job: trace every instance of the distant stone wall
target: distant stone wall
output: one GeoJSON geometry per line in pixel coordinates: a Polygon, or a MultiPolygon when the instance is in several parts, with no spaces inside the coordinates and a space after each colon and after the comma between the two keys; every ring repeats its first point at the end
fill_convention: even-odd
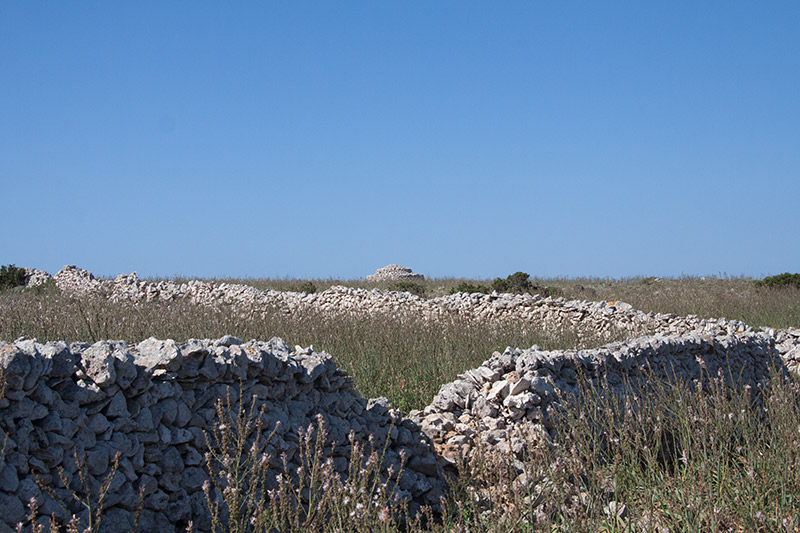
{"type": "Polygon", "coordinates": [[[382,468],[399,472],[401,452],[408,458],[397,494],[414,505],[437,504],[444,488],[430,442],[414,422],[403,418],[384,399],[366,400],[353,389],[351,379],[325,354],[308,349],[291,351],[282,340],[243,343],[232,336],[214,340],[192,340],[186,344],[150,339],[133,346],[117,341],[102,341],[94,344],[50,342],[44,345],[28,339],[0,345],[0,359],[6,382],[4,398],[0,402],[0,440],[9,437],[0,468],[0,532],[11,531],[27,516],[30,498],[37,500],[40,517],[54,515],[64,524],[73,513],[85,520],[87,511],[73,498],[71,491],[81,486],[73,449],[87,458],[91,484],[96,488],[109,473],[114,455],[121,452],[121,460],[104,505],[103,531],[130,531],[139,503],[139,488],[145,488],[144,510],[140,523],[140,531],[184,531],[190,519],[196,531],[209,531],[210,521],[202,485],[209,477],[204,455],[207,450],[205,434],[218,424],[215,408],[219,399],[225,400],[229,386],[235,399],[239,389],[247,404],[255,394],[258,408],[266,406],[263,422],[267,431],[279,427],[264,452],[270,454],[272,478],[283,469],[281,454],[285,453],[291,473],[300,466],[298,430],[315,424],[321,415],[328,432],[327,446],[337,443],[332,457],[336,471],[345,476],[349,465],[350,433],[365,447],[371,437],[378,447],[389,441],[382,468]],[[53,488],[68,512],[38,486],[37,480],[53,488]],[[58,468],[63,468],[70,488],[59,481],[58,468]]]}
{"type": "Polygon", "coordinates": [[[166,301],[185,299],[199,305],[213,306],[223,304],[256,313],[260,309],[278,309],[288,313],[312,311],[327,314],[373,315],[380,314],[438,319],[454,316],[478,320],[522,322],[553,331],[569,330],[590,333],[594,337],[607,340],[636,337],[648,334],[677,335],[693,332],[700,332],[713,335],[756,332],[753,328],[741,321],[657,313],[644,313],[623,302],[597,302],[548,297],[526,294],[499,294],[461,293],[429,299],[419,297],[407,292],[359,289],[337,286],[315,294],[275,291],[262,291],[246,285],[207,282],[194,280],[180,284],[169,281],[157,283],[139,279],[135,273],[117,276],[114,280],[97,280],[87,271],[68,265],[55,275],[55,283],[65,293],[78,295],[97,294],[115,301],[166,301]]]}

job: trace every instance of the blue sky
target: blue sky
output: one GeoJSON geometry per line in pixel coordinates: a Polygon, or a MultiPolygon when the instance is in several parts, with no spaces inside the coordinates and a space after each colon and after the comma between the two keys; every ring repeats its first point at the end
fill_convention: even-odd
{"type": "Polygon", "coordinates": [[[102,276],[137,270],[139,275],[361,277],[388,263],[400,263],[431,276],[495,277],[522,270],[537,276],[730,275],[764,276],[800,268],[800,2],[691,2],[45,2],[0,2],[0,181],[5,229],[0,232],[0,263],[56,270],[73,263],[102,276]]]}

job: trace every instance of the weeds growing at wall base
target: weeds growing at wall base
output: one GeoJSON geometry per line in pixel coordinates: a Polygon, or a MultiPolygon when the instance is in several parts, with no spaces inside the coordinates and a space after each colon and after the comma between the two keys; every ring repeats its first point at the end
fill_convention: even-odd
{"type": "Polygon", "coordinates": [[[704,389],[696,383],[650,379],[646,388],[634,388],[624,398],[612,397],[596,384],[581,382],[581,402],[562,400],[564,407],[556,418],[551,440],[529,435],[528,454],[522,466],[484,446],[472,461],[466,461],[450,496],[441,530],[464,531],[797,531],[800,526],[800,390],[796,379],[774,374],[771,384],[758,391],[725,388],[718,379],[704,389]]]}
{"type": "Polygon", "coordinates": [[[210,512],[212,532],[321,531],[396,531],[401,523],[408,523],[408,503],[397,498],[395,490],[403,471],[403,464],[395,471],[383,469],[383,461],[388,441],[381,447],[359,443],[350,438],[350,465],[346,477],[336,472],[332,458],[324,454],[327,432],[321,416],[315,425],[300,429],[298,436],[301,465],[296,471],[289,471],[284,455],[281,460],[283,467],[270,479],[273,458],[263,452],[277,428],[268,435],[264,433],[261,421],[263,412],[257,413],[255,396],[247,409],[245,401],[231,400],[230,389],[226,401],[218,400],[217,410],[219,423],[207,439],[206,465],[214,484],[207,482],[203,487],[210,512]]]}

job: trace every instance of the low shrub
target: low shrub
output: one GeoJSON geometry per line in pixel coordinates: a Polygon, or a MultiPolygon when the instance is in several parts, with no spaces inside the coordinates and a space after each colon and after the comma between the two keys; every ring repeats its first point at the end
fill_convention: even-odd
{"type": "Polygon", "coordinates": [[[532,283],[529,279],[529,274],[522,272],[517,272],[504,279],[500,278],[496,278],[492,283],[492,289],[500,293],[506,292],[523,293],[528,292],[534,287],[532,283]]]}
{"type": "Polygon", "coordinates": [[[316,293],[318,289],[314,283],[310,281],[305,281],[300,285],[299,292],[304,292],[308,294],[312,294],[316,293]]]}
{"type": "Polygon", "coordinates": [[[534,286],[531,292],[538,292],[546,297],[559,297],[563,296],[563,290],[559,287],[552,286],[548,286],[540,287],[534,286]]]}
{"type": "Polygon", "coordinates": [[[800,288],[800,274],[796,273],[792,274],[787,272],[779,275],[765,277],[761,280],[756,281],[756,286],[761,287],[779,288],[780,287],[791,287],[800,288]]]}
{"type": "Polygon", "coordinates": [[[30,287],[25,292],[31,292],[37,296],[43,296],[55,294],[59,294],[60,290],[57,286],[54,279],[51,278],[41,284],[30,287]]]}
{"type": "Polygon", "coordinates": [[[6,265],[0,267],[0,290],[26,285],[27,275],[25,269],[16,267],[16,266],[12,264],[5,266],[6,265]]]}
{"type": "Polygon", "coordinates": [[[407,281],[401,281],[394,284],[390,287],[390,290],[404,292],[408,292],[417,296],[421,297],[425,297],[427,292],[427,288],[423,285],[419,283],[415,282],[407,281]]]}
{"type": "Polygon", "coordinates": [[[478,284],[474,284],[467,282],[462,282],[448,290],[448,294],[452,295],[453,294],[462,292],[469,293],[487,293],[491,290],[489,288],[483,285],[478,284]]]}
{"type": "Polygon", "coordinates": [[[540,294],[546,297],[550,296],[554,297],[563,296],[563,289],[553,286],[539,286],[530,281],[529,274],[522,272],[517,272],[505,278],[496,278],[492,283],[491,289],[500,293],[513,293],[522,294],[526,293],[535,294],[540,294]]]}

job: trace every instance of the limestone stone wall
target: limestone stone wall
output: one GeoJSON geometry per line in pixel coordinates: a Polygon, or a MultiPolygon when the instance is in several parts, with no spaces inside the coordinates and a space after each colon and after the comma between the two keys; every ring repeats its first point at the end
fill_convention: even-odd
{"type": "Polygon", "coordinates": [[[399,472],[401,453],[408,457],[397,493],[415,505],[437,503],[444,487],[430,441],[411,420],[405,419],[383,399],[365,400],[353,389],[351,380],[326,353],[291,349],[281,340],[243,342],[230,336],[215,340],[192,340],[184,344],[150,338],[134,346],[118,341],[103,341],[93,344],[54,342],[41,344],[29,339],[0,344],[0,357],[6,385],[0,405],[0,439],[8,438],[0,466],[0,531],[10,531],[26,517],[31,497],[38,503],[40,516],[53,514],[64,523],[73,513],[86,519],[87,512],[71,495],[82,486],[74,451],[87,460],[90,483],[96,489],[109,473],[115,453],[120,452],[119,466],[104,504],[103,530],[130,531],[139,503],[139,489],[144,488],[144,508],[139,529],[143,531],[184,531],[190,519],[196,531],[207,531],[210,526],[206,500],[201,488],[209,475],[204,455],[207,450],[206,435],[219,422],[215,407],[231,390],[232,398],[257,399],[256,408],[265,407],[263,422],[266,431],[278,428],[263,453],[269,454],[272,468],[269,482],[274,484],[274,475],[283,471],[282,454],[286,456],[291,473],[300,466],[298,430],[316,425],[321,415],[328,433],[326,446],[333,450],[333,465],[342,476],[348,473],[351,431],[355,441],[367,447],[370,439],[379,447],[389,441],[382,468],[399,472]],[[51,486],[67,511],[39,485],[51,486]],[[68,482],[66,487],[57,473],[61,467],[68,482]]]}
{"type": "Polygon", "coordinates": [[[245,285],[206,282],[194,280],[180,284],[169,281],[156,283],[138,278],[135,273],[117,276],[114,280],[97,280],[88,271],[72,266],[67,266],[53,277],[63,292],[81,295],[99,294],[113,301],[149,301],[186,299],[199,305],[225,305],[253,312],[263,309],[280,309],[287,313],[312,311],[317,313],[363,315],[387,314],[434,319],[455,316],[481,320],[525,322],[556,331],[567,329],[589,332],[600,339],[630,338],[650,334],[675,335],[696,332],[716,335],[755,332],[753,328],[741,321],[657,313],[644,313],[623,302],[598,302],[547,297],[527,294],[499,294],[461,293],[430,299],[422,298],[407,292],[361,289],[336,286],[315,294],[261,290],[245,285]]]}
{"type": "Polygon", "coordinates": [[[431,404],[421,411],[412,411],[409,415],[434,442],[444,467],[452,466],[468,457],[478,441],[521,459],[526,449],[525,435],[535,434],[549,439],[553,409],[561,396],[568,400],[579,394],[578,375],[583,376],[614,394],[623,395],[629,386],[644,383],[652,377],[670,380],[680,379],[708,383],[709,379],[721,379],[729,386],[750,388],[756,395],[759,383],[765,383],[773,371],[786,372],[786,360],[796,357],[800,339],[796,329],[794,335],[773,332],[745,333],[715,336],[693,333],[677,336],[644,337],[587,350],[545,351],[536,346],[526,350],[507,348],[503,354],[497,352],[480,366],[466,372],[453,382],[443,385],[431,404]]]}

